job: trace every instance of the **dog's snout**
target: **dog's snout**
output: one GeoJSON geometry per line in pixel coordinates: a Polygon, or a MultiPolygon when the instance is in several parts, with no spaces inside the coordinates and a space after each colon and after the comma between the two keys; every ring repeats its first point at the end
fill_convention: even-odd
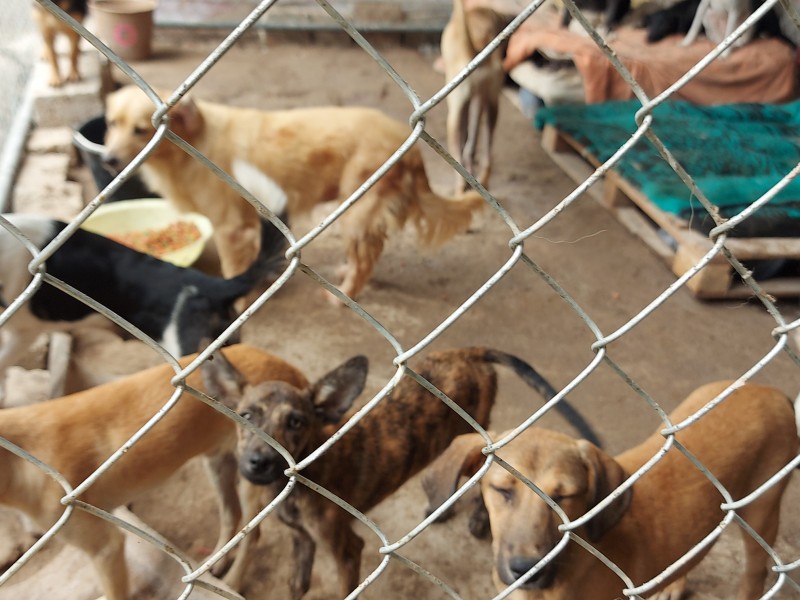
{"type": "MultiPolygon", "coordinates": [[[[522,556],[514,556],[509,559],[504,570],[501,573],[501,578],[508,586],[517,580],[524,576],[541,561],[542,557],[522,556]]],[[[545,589],[551,586],[555,577],[555,570],[553,562],[544,566],[530,577],[526,581],[521,587],[524,589],[545,589]]]]}
{"type": "Polygon", "coordinates": [[[272,452],[253,451],[243,455],[239,462],[240,471],[243,476],[252,483],[259,485],[267,485],[272,483],[280,477],[286,467],[285,462],[281,460],[276,454],[272,452]]]}

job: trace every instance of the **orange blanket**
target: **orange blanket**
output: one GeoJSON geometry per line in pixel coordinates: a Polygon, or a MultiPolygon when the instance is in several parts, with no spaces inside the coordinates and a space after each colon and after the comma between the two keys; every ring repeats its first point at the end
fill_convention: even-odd
{"type": "MultiPolygon", "coordinates": [[[[744,102],[777,103],[793,99],[796,94],[795,83],[796,67],[794,51],[787,45],[775,39],[757,39],[733,51],[727,58],[715,60],[672,97],[703,104],[740,103],[744,102]]],[[[571,55],[583,79],[587,103],[633,99],[633,92],[605,55],[588,36],[571,32],[556,26],[551,16],[537,12],[510,37],[505,67],[508,71],[532,54],[534,50],[544,48],[571,55]]],[[[608,44],[650,98],[654,97],[669,87],[713,49],[713,45],[702,37],[688,48],[678,45],[683,36],[672,36],[654,44],[645,41],[646,30],[623,27],[611,35],[608,44]]]]}

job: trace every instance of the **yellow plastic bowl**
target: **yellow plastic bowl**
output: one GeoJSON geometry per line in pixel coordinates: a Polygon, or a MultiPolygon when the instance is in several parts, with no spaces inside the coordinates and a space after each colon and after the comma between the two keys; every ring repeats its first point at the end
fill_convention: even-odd
{"type": "Polygon", "coordinates": [[[188,267],[198,259],[213,231],[212,223],[204,216],[197,213],[183,213],[174,208],[168,201],[160,199],[140,199],[115,202],[101,206],[85,221],[82,227],[87,230],[105,236],[119,235],[137,231],[143,231],[165,228],[174,222],[183,221],[194,223],[202,234],[199,239],[189,244],[162,255],[161,259],[182,267],[188,267]]]}

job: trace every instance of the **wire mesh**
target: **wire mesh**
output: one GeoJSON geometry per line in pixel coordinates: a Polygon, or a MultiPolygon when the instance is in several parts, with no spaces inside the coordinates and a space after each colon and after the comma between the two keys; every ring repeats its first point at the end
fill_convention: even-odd
{"type": "MultiPolygon", "coordinates": [[[[46,248],[35,248],[9,221],[0,217],[0,225],[13,233],[32,254],[28,269],[35,276],[29,286],[0,314],[0,327],[6,326],[44,283],[53,285],[83,301],[154,349],[174,371],[174,392],[141,429],[81,481],[70,482],[36,457],[35,448],[20,448],[0,436],[0,445],[64,487],[63,513],[42,538],[0,576],[0,586],[12,580],[51,538],[62,535],[76,511],[87,512],[134,533],[144,542],[161,549],[181,566],[185,587],[182,597],[190,597],[197,586],[229,599],[237,596],[200,580],[270,514],[285,509],[294,487],[305,487],[337,504],[366,526],[378,540],[380,563],[348,597],[357,597],[382,577],[390,565],[402,565],[452,598],[469,592],[437,576],[436,565],[418,564],[404,549],[419,536],[435,531],[436,516],[477,485],[492,463],[500,465],[545,499],[562,520],[562,540],[517,582],[495,596],[504,599],[557,557],[571,541],[584,547],[620,577],[621,594],[634,598],[647,598],[673,573],[705,551],[727,529],[737,524],[766,548],[773,577],[762,598],[800,592],[797,575],[798,555],[786,557],[765,543],[737,512],[789,477],[798,464],[798,457],[775,473],[769,473],[762,487],[745,498],[732,498],[723,485],[677,441],[676,435],[705,417],[714,418],[713,409],[746,382],[757,377],[779,357],[788,357],[796,373],[800,360],[788,337],[800,331],[800,321],[788,318],[775,299],[766,292],[728,245],[730,230],[768,202],[798,174],[796,168],[739,214],[727,220],[720,218],[713,205],[652,129],[654,108],[669,99],[778,2],[768,2],[674,86],[651,99],[573,2],[565,0],[566,6],[628,82],[642,106],[637,115],[638,130],[608,161],[540,218],[529,224],[517,223],[505,207],[449,154],[426,127],[426,116],[529,17],[543,5],[538,0],[524,7],[496,39],[454,78],[427,99],[420,96],[369,41],[355,23],[326,0],[315,0],[327,17],[328,27],[342,29],[380,66],[408,100],[410,132],[405,143],[343,203],[303,237],[297,237],[239,183],[171,130],[166,115],[242,37],[279,3],[275,0],[261,1],[167,98],[159,98],[147,81],[80,24],[69,18],[48,0],[37,0],[43,7],[65,21],[147,93],[154,103],[153,123],[156,129],[148,146],[46,248]],[[261,505],[241,531],[199,565],[182,556],[170,543],[79,498],[149,434],[179,402],[205,402],[247,428],[247,421],[213,401],[187,381],[203,362],[253,317],[289,280],[304,277],[337,296],[363,325],[373,328],[392,347],[395,373],[369,401],[323,445],[304,458],[287,455],[289,483],[261,505]],[[471,313],[512,270],[522,268],[547,285],[591,333],[593,358],[549,402],[516,425],[504,438],[494,439],[484,432],[486,463],[442,508],[395,541],[381,525],[303,475],[304,469],[325,454],[386,398],[405,376],[426,382],[410,363],[425,354],[448,330],[471,313]],[[175,143],[232,187],[287,236],[289,263],[283,275],[191,363],[182,365],[154,341],[125,320],[68,285],[47,274],[46,262],[97,208],[163,143],[175,143]],[[410,347],[358,302],[341,295],[336,286],[303,260],[303,252],[353,207],[413,145],[425,143],[482,194],[489,209],[505,223],[511,256],[466,299],[410,347]],[[713,243],[702,259],[609,333],[525,248],[545,227],[570,208],[642,138],[648,139],[717,223],[709,236],[713,243]],[[689,281],[720,256],[739,274],[772,322],[773,347],[739,375],[723,393],[683,422],[673,423],[657,401],[608,352],[609,346],[631,333],[684,289],[689,281]],[[591,511],[573,521],[531,480],[494,454],[540,421],[605,365],[644,402],[663,426],[664,447],[591,511]],[[714,532],[704,532],[702,540],[651,581],[636,583],[582,537],[578,531],[659,463],[669,451],[683,453],[719,488],[724,515],[714,532]]],[[[258,432],[271,446],[280,447],[276,440],[258,432]]],[[[439,392],[440,400],[449,404],[451,400],[439,392]]],[[[473,420],[469,428],[483,431],[473,420]]]]}

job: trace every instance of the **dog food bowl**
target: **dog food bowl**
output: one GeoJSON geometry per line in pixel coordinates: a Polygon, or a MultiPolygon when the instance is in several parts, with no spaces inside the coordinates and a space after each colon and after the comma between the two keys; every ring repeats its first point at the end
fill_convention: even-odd
{"type": "Polygon", "coordinates": [[[198,259],[213,231],[212,223],[204,216],[197,213],[181,213],[167,201],[162,199],[137,199],[116,202],[104,205],[97,209],[83,224],[83,229],[111,238],[139,233],[151,232],[180,226],[176,224],[194,225],[200,233],[199,239],[170,250],[164,253],[144,250],[150,254],[181,267],[188,267],[198,259]]]}

